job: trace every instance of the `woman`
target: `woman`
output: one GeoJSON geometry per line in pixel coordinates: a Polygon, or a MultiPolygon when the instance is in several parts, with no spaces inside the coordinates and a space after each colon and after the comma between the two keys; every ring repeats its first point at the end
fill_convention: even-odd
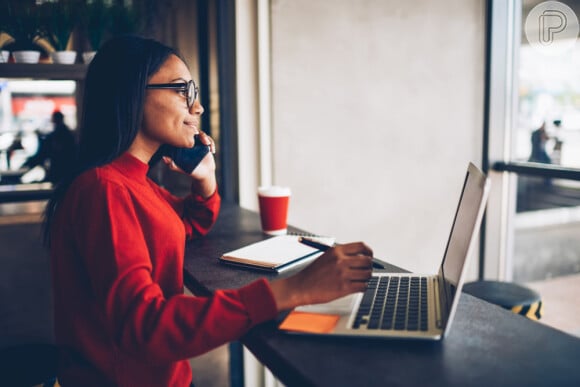
{"type": "MultiPolygon", "coordinates": [[[[80,142],[80,166],[75,174],[61,184],[47,207],[46,230],[51,252],[54,286],[56,339],[60,349],[59,383],[63,386],[190,386],[192,375],[187,359],[239,338],[253,326],[276,316],[280,311],[304,304],[328,301],[364,289],[371,272],[371,250],[361,243],[346,244],[331,249],[303,271],[291,277],[270,282],[263,279],[236,290],[218,291],[210,298],[183,295],[182,269],[185,239],[205,235],[216,220],[220,204],[217,189],[213,154],[209,153],[191,174],[191,194],[184,198],[176,198],[147,178],[148,164],[162,144],[192,148],[195,134],[215,152],[213,140],[198,129],[203,108],[196,98],[197,92],[185,63],[174,50],[152,40],[131,36],[113,38],[101,48],[87,71],[80,142]]],[[[179,170],[166,156],[163,161],[173,170],[179,170]]]]}

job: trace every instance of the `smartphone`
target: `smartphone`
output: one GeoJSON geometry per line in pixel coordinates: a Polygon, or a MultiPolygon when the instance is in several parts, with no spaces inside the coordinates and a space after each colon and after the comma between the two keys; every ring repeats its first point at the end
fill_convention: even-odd
{"type": "Polygon", "coordinates": [[[203,144],[197,135],[194,136],[195,142],[194,148],[179,148],[172,146],[164,145],[162,151],[162,155],[170,157],[178,167],[188,174],[191,174],[204,157],[210,152],[210,146],[203,144]]]}

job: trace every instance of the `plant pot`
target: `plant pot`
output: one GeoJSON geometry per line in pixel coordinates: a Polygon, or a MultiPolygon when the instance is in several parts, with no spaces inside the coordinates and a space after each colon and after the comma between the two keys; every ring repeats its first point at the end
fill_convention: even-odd
{"type": "Polygon", "coordinates": [[[10,52],[6,50],[1,50],[0,53],[0,63],[8,63],[10,54],[10,52]]]}
{"type": "Polygon", "coordinates": [[[53,63],[58,64],[74,64],[76,59],[77,54],[76,51],[55,51],[50,53],[53,63]]]}
{"type": "Polygon", "coordinates": [[[83,61],[85,64],[89,64],[92,60],[96,53],[96,51],[89,51],[87,52],[83,52],[82,57],[83,57],[83,61]]]}
{"type": "Polygon", "coordinates": [[[40,58],[40,52],[38,51],[24,50],[20,51],[14,51],[12,52],[14,59],[15,63],[38,63],[40,58]]]}

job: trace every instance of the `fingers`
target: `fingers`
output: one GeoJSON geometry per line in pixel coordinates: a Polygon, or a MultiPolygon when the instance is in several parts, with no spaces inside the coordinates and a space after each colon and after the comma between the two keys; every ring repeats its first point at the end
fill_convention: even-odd
{"type": "Polygon", "coordinates": [[[372,258],[371,256],[361,255],[357,255],[355,256],[351,256],[347,257],[348,265],[351,269],[360,270],[371,270],[372,268],[372,258]]]}
{"type": "Polygon", "coordinates": [[[373,252],[368,246],[361,242],[357,242],[336,246],[338,259],[337,265],[345,267],[342,273],[342,278],[350,292],[364,291],[366,289],[367,283],[372,274],[372,258],[373,252]]]}
{"type": "Polygon", "coordinates": [[[345,244],[337,245],[337,248],[340,248],[344,254],[351,255],[362,255],[372,257],[373,253],[372,249],[362,242],[354,242],[345,244]]]}
{"type": "Polygon", "coordinates": [[[349,285],[349,289],[348,293],[365,292],[368,286],[368,280],[364,280],[366,281],[352,281],[349,285]]]}
{"type": "Polygon", "coordinates": [[[336,284],[338,285],[341,290],[341,295],[344,295],[352,293],[365,291],[367,287],[368,281],[372,274],[372,269],[352,269],[352,268],[345,271],[339,276],[339,280],[336,284]]]}
{"type": "Polygon", "coordinates": [[[163,156],[162,159],[163,161],[171,170],[176,171],[181,171],[181,170],[170,157],[166,156],[163,156]]]}
{"type": "Polygon", "coordinates": [[[348,274],[349,279],[352,281],[362,282],[361,281],[365,282],[369,279],[372,274],[372,267],[368,267],[360,268],[350,268],[350,272],[348,274]]]}
{"type": "Polygon", "coordinates": [[[362,284],[365,288],[368,281],[372,275],[372,268],[367,267],[363,268],[351,268],[349,271],[345,272],[343,279],[352,283],[357,283],[362,284]]]}
{"type": "Polygon", "coordinates": [[[340,245],[335,247],[329,251],[331,260],[328,264],[334,265],[337,274],[343,282],[361,282],[365,284],[372,274],[372,252],[367,246],[361,243],[356,243],[354,244],[340,245]],[[370,253],[371,255],[366,255],[370,253]]]}
{"type": "Polygon", "coordinates": [[[336,253],[338,258],[338,263],[341,263],[352,269],[364,270],[365,271],[372,271],[372,261],[373,251],[365,244],[361,242],[356,242],[354,243],[344,244],[335,246],[336,253]]]}
{"type": "Polygon", "coordinates": [[[209,146],[210,147],[210,151],[215,154],[216,153],[216,149],[214,140],[208,135],[204,132],[200,131],[198,133],[199,137],[198,137],[200,141],[204,144],[209,146]]]}

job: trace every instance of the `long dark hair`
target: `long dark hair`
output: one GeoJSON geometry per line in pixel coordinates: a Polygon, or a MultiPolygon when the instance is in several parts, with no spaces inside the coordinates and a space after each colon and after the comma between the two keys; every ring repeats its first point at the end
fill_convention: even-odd
{"type": "Polygon", "coordinates": [[[68,188],[75,178],[86,170],[109,163],[126,151],[137,136],[142,120],[146,85],[150,77],[157,72],[171,54],[181,57],[175,50],[154,40],[131,35],[113,37],[101,47],[91,62],[86,75],[83,102],[83,113],[80,129],[78,165],[57,186],[45,209],[43,230],[45,246],[50,246],[51,224],[55,213],[68,188]]]}

